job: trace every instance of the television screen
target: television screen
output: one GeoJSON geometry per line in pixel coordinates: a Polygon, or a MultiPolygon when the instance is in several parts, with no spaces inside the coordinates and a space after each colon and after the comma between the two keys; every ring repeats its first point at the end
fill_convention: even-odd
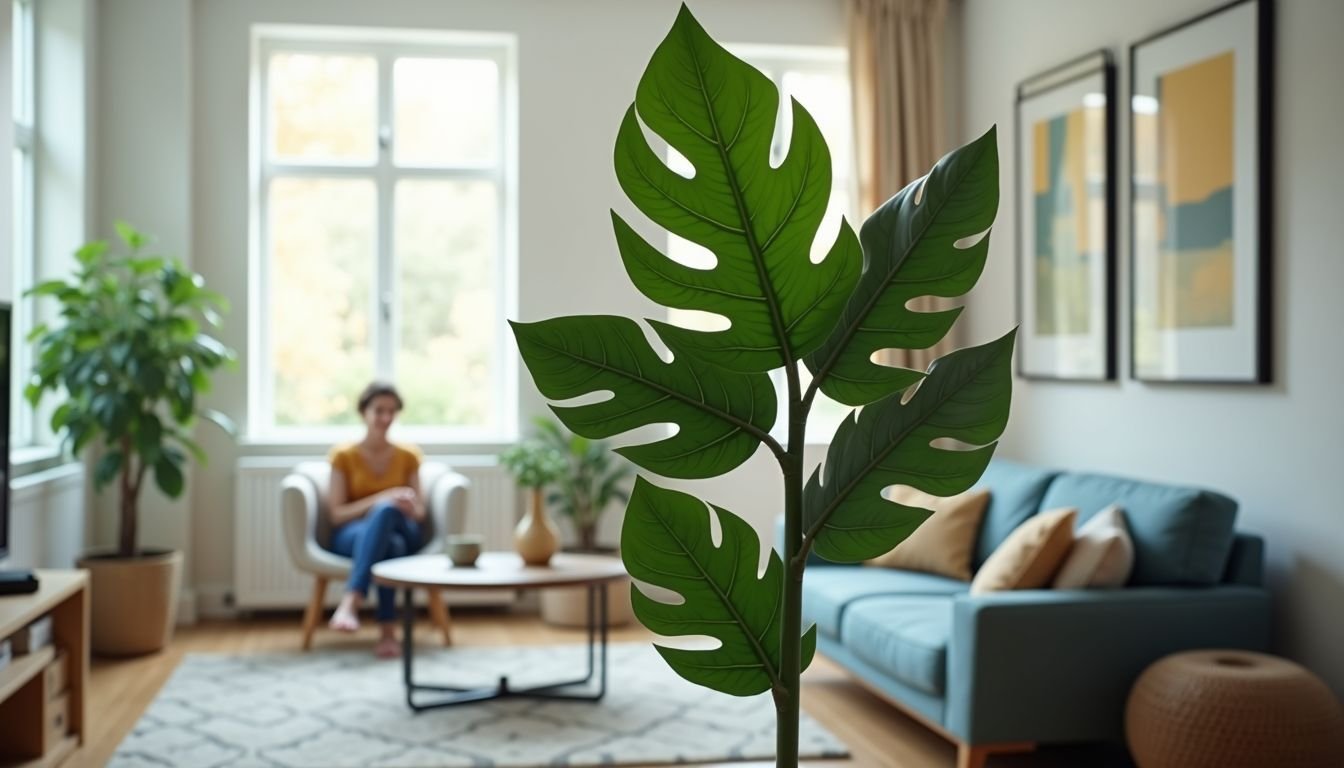
{"type": "Polygon", "coordinates": [[[11,395],[11,305],[6,302],[0,302],[0,559],[9,555],[10,501],[10,467],[9,454],[11,395]]]}

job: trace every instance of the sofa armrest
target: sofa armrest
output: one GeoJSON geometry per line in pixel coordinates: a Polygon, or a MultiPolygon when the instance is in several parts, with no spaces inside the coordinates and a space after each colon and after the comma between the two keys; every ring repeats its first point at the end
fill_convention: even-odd
{"type": "Polygon", "coordinates": [[[426,496],[428,511],[433,518],[434,537],[421,548],[420,554],[438,554],[444,552],[444,536],[464,533],[466,525],[467,499],[470,481],[459,472],[445,471],[436,477],[432,487],[428,489],[426,496]]]}
{"type": "Polygon", "coordinates": [[[1200,648],[1267,649],[1269,643],[1270,599],[1265,589],[1242,586],[1220,586],[1207,588],[1137,588],[1117,590],[1035,590],[956,596],[953,605],[953,625],[948,648],[946,728],[965,743],[1098,741],[1122,739],[1125,703],[1133,682],[1148,665],[1169,653],[1200,648]]]}

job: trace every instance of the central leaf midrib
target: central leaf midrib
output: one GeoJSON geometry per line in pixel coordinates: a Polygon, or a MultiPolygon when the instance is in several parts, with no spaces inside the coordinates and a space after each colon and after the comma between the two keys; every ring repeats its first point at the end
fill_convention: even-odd
{"type": "MultiPolygon", "coordinates": [[[[978,154],[967,165],[967,169],[961,174],[953,179],[954,183],[949,184],[949,192],[935,207],[910,244],[887,272],[881,283],[881,287],[870,296],[850,325],[845,328],[841,337],[822,366],[818,368],[811,389],[819,392],[821,384],[873,309],[908,258],[915,248],[921,243],[924,236],[953,196],[951,192],[958,188],[979,160],[978,154]]],[[[924,178],[924,185],[932,175],[932,171],[924,178]]]]}
{"type": "MultiPolygon", "coordinates": [[[[776,687],[780,685],[777,672],[770,662],[770,658],[751,631],[749,623],[745,620],[728,597],[719,588],[718,584],[711,578],[691,551],[657,511],[657,507],[650,504],[651,514],[672,540],[680,547],[687,558],[700,573],[703,581],[709,585],[738,626],[742,633],[750,642],[752,648],[761,662],[761,666],[771,680],[772,686],[776,687]]],[[[734,567],[734,575],[740,566],[740,560],[734,567]]]]}
{"type": "MultiPolygon", "coordinates": [[[[715,147],[719,154],[743,229],[743,234],[753,259],[770,314],[771,321],[780,347],[781,364],[787,366],[793,358],[791,346],[776,294],[765,263],[763,251],[756,239],[752,220],[747,211],[740,186],[719,126],[711,95],[705,86],[704,75],[694,38],[687,30],[687,47],[696,73],[697,87],[703,99],[713,135],[715,147]]],[[[750,107],[750,89],[748,89],[744,116],[750,107]]]]}
{"type": "MultiPolygon", "coordinates": [[[[537,340],[536,344],[598,369],[612,373],[637,383],[642,384],[704,412],[726,421],[762,441],[766,436],[764,431],[730,413],[724,412],[705,403],[694,399],[649,379],[575,353],[565,348],[537,340]]],[[[753,403],[755,398],[754,387],[752,393],[753,403]]]]}
{"type": "Polygon", "coordinates": [[[854,491],[856,487],[908,438],[913,431],[922,425],[948,401],[957,394],[997,359],[998,354],[994,354],[984,365],[972,369],[969,376],[959,385],[950,389],[944,396],[936,397],[932,406],[926,410],[921,418],[914,420],[881,450],[874,454],[873,459],[845,485],[825,508],[809,531],[808,538],[814,540],[818,530],[824,526],[841,503],[854,491]]]}

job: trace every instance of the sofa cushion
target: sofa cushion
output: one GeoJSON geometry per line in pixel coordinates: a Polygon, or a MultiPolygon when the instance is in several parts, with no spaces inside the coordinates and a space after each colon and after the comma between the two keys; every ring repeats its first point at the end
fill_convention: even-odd
{"type": "Polygon", "coordinates": [[[904,683],[933,695],[942,695],[945,687],[947,647],[952,625],[953,599],[951,595],[903,595],[899,596],[862,598],[853,602],[843,615],[841,634],[844,645],[858,657],[904,683]]]}
{"type": "Polygon", "coordinates": [[[1041,505],[1043,509],[1071,506],[1079,510],[1079,521],[1084,522],[1109,505],[1116,504],[1124,508],[1136,555],[1130,585],[1208,585],[1217,583],[1222,579],[1233,540],[1237,503],[1231,499],[1215,492],[1188,487],[1172,486],[1105,475],[1065,473],[1052,482],[1041,505]]]}
{"type": "Polygon", "coordinates": [[[970,491],[950,497],[933,496],[905,486],[898,486],[891,491],[890,500],[904,506],[930,510],[932,514],[899,544],[887,553],[865,561],[868,565],[924,572],[969,582],[972,576],[971,562],[975,544],[990,493],[984,489],[970,491]]]}
{"type": "Polygon", "coordinates": [[[803,590],[803,620],[804,626],[815,622],[820,632],[834,638],[841,638],[841,621],[848,605],[857,599],[878,596],[905,595],[953,595],[963,593],[969,588],[967,583],[934,575],[900,570],[854,566],[822,566],[808,568],[805,574],[803,590]]]}
{"type": "Polygon", "coordinates": [[[1049,585],[1068,555],[1073,543],[1073,529],[1077,511],[1072,507],[1040,513],[1020,525],[988,560],[976,575],[970,589],[972,596],[999,591],[1040,589],[1049,585]]]}
{"type": "Polygon", "coordinates": [[[1055,470],[1032,467],[995,459],[989,465],[976,487],[989,489],[990,499],[979,534],[973,559],[973,569],[977,571],[1003,541],[1027,519],[1043,508],[1042,501],[1051,482],[1059,473],[1055,470]]]}
{"type": "Polygon", "coordinates": [[[1077,529],[1071,550],[1051,585],[1055,589],[1122,588],[1128,581],[1133,568],[1134,551],[1133,542],[1124,519],[1123,511],[1119,505],[1110,505],[1077,529]]]}

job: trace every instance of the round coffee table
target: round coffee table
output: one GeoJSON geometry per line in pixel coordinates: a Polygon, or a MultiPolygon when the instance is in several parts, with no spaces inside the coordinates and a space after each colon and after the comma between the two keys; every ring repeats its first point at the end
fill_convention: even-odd
{"type": "Polygon", "coordinates": [[[403,590],[403,676],[408,706],[415,712],[506,697],[520,697],[596,701],[604,697],[607,678],[607,589],[609,584],[627,580],[628,575],[620,558],[607,556],[557,553],[545,567],[526,566],[517,554],[503,552],[485,552],[472,567],[454,566],[445,555],[419,555],[391,559],[374,564],[372,571],[374,583],[403,590]],[[413,595],[415,589],[428,587],[460,590],[483,589],[541,589],[577,586],[587,588],[588,638],[587,671],[584,677],[524,688],[511,688],[507,676],[501,676],[496,687],[468,688],[414,682],[413,595]],[[416,694],[423,692],[439,694],[432,701],[417,700],[416,694]]]}

